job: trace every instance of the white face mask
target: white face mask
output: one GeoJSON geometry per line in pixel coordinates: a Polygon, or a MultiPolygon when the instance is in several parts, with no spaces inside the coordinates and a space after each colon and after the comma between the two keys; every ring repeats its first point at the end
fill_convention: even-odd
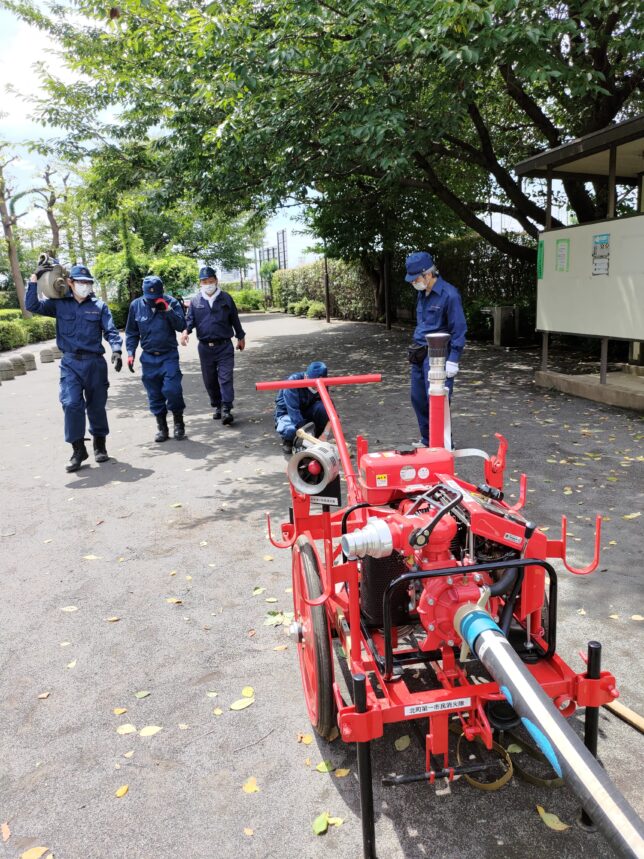
{"type": "Polygon", "coordinates": [[[93,284],[86,282],[74,282],[74,292],[81,298],[85,298],[89,296],[93,289],[93,284]]]}
{"type": "Polygon", "coordinates": [[[209,296],[214,294],[217,289],[217,284],[207,284],[203,286],[203,288],[204,292],[209,296]]]}

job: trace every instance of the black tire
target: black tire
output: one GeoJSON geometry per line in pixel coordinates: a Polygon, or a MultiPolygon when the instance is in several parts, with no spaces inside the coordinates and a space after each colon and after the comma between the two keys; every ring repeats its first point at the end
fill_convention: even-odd
{"type": "Polygon", "coordinates": [[[336,731],[336,708],[333,690],[333,667],[331,641],[325,605],[309,606],[302,599],[302,587],[307,599],[316,599],[323,594],[317,557],[308,538],[303,535],[297,539],[295,555],[299,555],[300,563],[294,556],[293,573],[293,588],[296,618],[304,627],[304,640],[297,646],[307,707],[312,725],[318,734],[328,740],[336,731]]]}

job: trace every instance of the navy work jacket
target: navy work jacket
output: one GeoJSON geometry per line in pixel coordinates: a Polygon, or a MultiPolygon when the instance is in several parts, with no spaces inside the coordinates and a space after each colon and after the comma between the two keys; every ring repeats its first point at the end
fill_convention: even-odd
{"type": "Polygon", "coordinates": [[[450,338],[447,360],[457,363],[464,348],[467,326],[463,310],[459,291],[452,285],[439,276],[429,294],[421,291],[418,296],[416,311],[416,326],[413,338],[415,343],[422,345],[427,345],[424,334],[440,332],[450,334],[450,338]]]}
{"type": "MultiPolygon", "coordinates": [[[[287,414],[297,429],[303,426],[309,419],[304,417],[302,412],[307,410],[314,402],[320,399],[318,392],[312,392],[307,388],[287,388],[279,391],[276,397],[275,404],[275,419],[287,414]]],[[[297,372],[288,377],[289,380],[300,380],[305,378],[304,372],[297,372]]]]}
{"type": "Polygon", "coordinates": [[[240,322],[237,308],[233,298],[228,292],[220,291],[212,303],[212,308],[208,301],[204,299],[201,293],[191,299],[187,314],[187,329],[189,334],[195,329],[199,340],[208,342],[216,340],[229,339],[235,336],[238,340],[245,339],[245,334],[240,322]]]}
{"type": "Polygon", "coordinates": [[[156,352],[163,353],[177,350],[177,344],[176,333],[185,330],[186,324],[183,310],[178,300],[171,296],[163,294],[163,298],[168,302],[169,307],[167,311],[158,310],[143,297],[135,298],[130,305],[125,331],[127,355],[134,356],[139,343],[144,352],[156,352]]]}
{"type": "Polygon", "coordinates": [[[92,295],[79,303],[70,292],[69,296],[58,299],[38,299],[37,283],[30,282],[25,296],[25,308],[32,313],[56,318],[56,344],[63,353],[86,352],[102,355],[105,351],[102,342],[103,335],[109,343],[113,352],[120,352],[122,348],[122,339],[113,321],[111,313],[106,303],[92,295]]]}

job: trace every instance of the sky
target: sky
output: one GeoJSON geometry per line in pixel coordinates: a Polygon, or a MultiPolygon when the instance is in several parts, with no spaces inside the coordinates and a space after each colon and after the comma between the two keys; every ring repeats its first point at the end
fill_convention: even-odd
{"type": "MultiPolygon", "coordinates": [[[[24,96],[37,95],[40,91],[39,79],[35,67],[36,62],[45,59],[49,65],[55,60],[51,53],[51,47],[45,34],[19,20],[9,11],[0,9],[0,140],[8,141],[19,158],[8,167],[7,173],[12,185],[20,189],[31,187],[39,171],[45,165],[45,159],[36,153],[30,152],[23,142],[59,136],[56,129],[41,127],[30,118],[31,106],[20,95],[6,92],[6,87],[11,84],[24,96]]],[[[276,234],[278,230],[287,229],[287,254],[289,268],[316,258],[314,254],[307,253],[306,248],[313,242],[311,237],[299,235],[304,226],[298,221],[298,210],[286,206],[274,216],[266,227],[265,246],[271,247],[277,244],[276,234]]],[[[31,226],[43,217],[39,211],[21,221],[31,226]]],[[[73,80],[72,74],[57,66],[57,74],[68,81],[73,80]]]]}

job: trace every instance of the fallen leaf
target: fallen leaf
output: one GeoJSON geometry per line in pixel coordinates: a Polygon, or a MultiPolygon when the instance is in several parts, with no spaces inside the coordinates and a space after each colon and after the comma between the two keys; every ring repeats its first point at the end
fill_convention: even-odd
{"type": "Polygon", "coordinates": [[[246,836],[250,837],[254,835],[254,830],[250,828],[246,827],[245,827],[243,831],[246,836]]]}
{"type": "Polygon", "coordinates": [[[627,514],[623,516],[623,519],[628,520],[632,520],[637,518],[641,516],[641,512],[637,512],[633,513],[627,514]]]}
{"type": "Polygon", "coordinates": [[[123,757],[130,759],[134,754],[134,750],[131,750],[123,754],[123,757]]]}
{"type": "Polygon", "coordinates": [[[102,557],[91,554],[83,556],[83,559],[88,560],[95,560],[102,559],[100,558],[102,557]]]}
{"type": "Polygon", "coordinates": [[[191,727],[187,724],[183,723],[179,723],[178,728],[181,730],[187,730],[191,727]]]}
{"type": "Polygon", "coordinates": [[[178,571],[174,570],[169,573],[169,577],[176,576],[177,572],[178,571]]]}
{"type": "Polygon", "coordinates": [[[192,581],[192,576],[190,575],[186,575],[185,579],[187,580],[185,581],[192,581]]]}
{"type": "Polygon", "coordinates": [[[326,760],[319,763],[315,768],[317,772],[324,773],[329,773],[334,771],[335,767],[330,760],[326,760]]]}
{"type": "Polygon", "coordinates": [[[61,611],[68,612],[74,612],[78,610],[79,609],[75,606],[72,605],[61,608],[61,611]]]}
{"type": "Polygon", "coordinates": [[[139,732],[139,737],[149,737],[153,736],[162,730],[163,730],[163,727],[154,725],[149,725],[142,728],[139,732]]]}
{"type": "Polygon", "coordinates": [[[70,646],[71,642],[67,641],[62,641],[64,642],[60,642],[60,646],[63,647],[65,647],[70,646]]]}
{"type": "Polygon", "coordinates": [[[411,741],[409,735],[403,735],[395,740],[394,745],[397,751],[403,751],[409,747],[411,741]]]}
{"type": "Polygon", "coordinates": [[[166,602],[170,604],[180,605],[184,602],[181,599],[174,597],[170,598],[166,598],[166,602]]]}
{"type": "Polygon", "coordinates": [[[285,651],[288,647],[288,645],[284,644],[283,645],[279,645],[274,647],[273,650],[276,651],[285,651]]]}
{"type": "Polygon", "coordinates": [[[204,547],[208,545],[208,541],[203,540],[199,542],[200,547],[204,547]]]}
{"type": "Polygon", "coordinates": [[[75,659],[68,663],[66,667],[69,669],[73,669],[76,665],[77,664],[77,660],[75,659]]]}
{"type": "Polygon", "coordinates": [[[276,603],[278,602],[277,598],[273,597],[268,597],[270,598],[266,598],[265,601],[267,603],[276,603]]]}
{"type": "Polygon", "coordinates": [[[618,614],[612,614],[608,616],[610,617],[608,618],[616,620],[620,619],[618,614]]]}
{"type": "Polygon", "coordinates": [[[506,751],[510,754],[516,754],[520,753],[524,750],[523,749],[520,745],[513,743],[506,748],[506,751]]]}
{"type": "Polygon", "coordinates": [[[178,502],[171,504],[171,508],[181,508],[182,506],[182,504],[178,502]]]}
{"type": "Polygon", "coordinates": [[[297,738],[298,743],[301,743],[305,745],[310,745],[314,739],[310,733],[298,733],[297,738]]]}
{"type": "Polygon", "coordinates": [[[236,711],[242,710],[248,707],[253,704],[255,699],[251,697],[252,698],[243,698],[235,701],[230,705],[229,709],[236,711]]]}
{"type": "Polygon", "coordinates": [[[219,694],[215,691],[207,691],[206,694],[207,697],[212,698],[216,698],[218,695],[219,694]]]}
{"type": "Polygon", "coordinates": [[[330,816],[328,812],[323,812],[312,822],[312,827],[314,834],[319,835],[323,834],[327,831],[329,823],[329,816],[330,816]]]}
{"type": "Polygon", "coordinates": [[[140,690],[142,691],[138,691],[133,695],[138,699],[143,699],[147,697],[151,694],[149,691],[145,690],[140,690]]]}
{"type": "Polygon", "coordinates": [[[242,689],[242,690],[241,694],[243,698],[253,698],[254,696],[254,691],[253,687],[247,686],[242,689]]]}
{"type": "Polygon", "coordinates": [[[260,595],[266,591],[266,587],[257,586],[253,588],[252,595],[255,596],[260,595]]]}
{"type": "Polygon", "coordinates": [[[642,621],[644,620],[644,616],[643,616],[639,614],[633,614],[630,619],[636,621],[642,621]]]}
{"type": "Polygon", "coordinates": [[[546,812],[542,806],[537,805],[536,808],[543,822],[550,828],[556,831],[563,831],[571,827],[560,820],[558,816],[550,812],[546,812]]]}
{"type": "Polygon", "coordinates": [[[47,539],[45,540],[44,541],[45,544],[48,544],[54,541],[51,539],[47,539]]]}
{"type": "Polygon", "coordinates": [[[6,842],[10,838],[11,832],[10,828],[7,822],[3,822],[0,827],[3,842],[6,842]]]}
{"type": "Polygon", "coordinates": [[[126,783],[125,785],[120,786],[115,792],[115,796],[119,798],[123,797],[124,796],[128,793],[129,787],[126,783]]]}
{"type": "Polygon", "coordinates": [[[339,768],[335,770],[334,775],[337,778],[343,778],[347,776],[350,772],[350,768],[339,768]]]}
{"type": "Polygon", "coordinates": [[[250,637],[254,637],[256,634],[256,630],[254,629],[249,629],[247,633],[247,636],[250,637]]]}
{"type": "Polygon", "coordinates": [[[251,777],[243,784],[243,791],[248,794],[253,794],[251,793],[259,792],[260,789],[257,784],[255,777],[251,777]]]}
{"type": "Polygon", "coordinates": [[[328,820],[328,824],[331,825],[336,826],[340,826],[343,824],[344,820],[343,818],[337,817],[329,817],[328,820]]]}
{"type": "Polygon", "coordinates": [[[220,708],[218,707],[213,710],[213,715],[217,716],[221,716],[223,714],[223,710],[220,708]]]}
{"type": "Polygon", "coordinates": [[[271,555],[268,554],[263,556],[263,560],[268,562],[269,561],[273,561],[274,559],[272,555],[271,555]]]}
{"type": "Polygon", "coordinates": [[[310,757],[307,757],[304,762],[305,766],[310,767],[311,767],[312,763],[310,757]]]}
{"type": "Polygon", "coordinates": [[[118,622],[120,621],[120,617],[117,616],[107,617],[106,620],[107,622],[112,623],[118,622]]]}
{"type": "Polygon", "coordinates": [[[46,699],[50,696],[50,692],[47,691],[42,693],[37,696],[38,699],[42,700],[46,699]]]}
{"type": "Polygon", "coordinates": [[[121,715],[126,713],[128,709],[120,707],[118,707],[113,709],[113,711],[112,711],[114,715],[121,715]]]}
{"type": "Polygon", "coordinates": [[[33,847],[24,852],[20,855],[20,859],[40,859],[43,855],[49,851],[49,847],[36,846],[38,847],[33,847]]]}
{"type": "Polygon", "coordinates": [[[120,735],[125,735],[133,733],[136,733],[136,728],[133,724],[128,723],[117,726],[116,732],[120,735]]]}
{"type": "Polygon", "coordinates": [[[577,614],[584,616],[586,615],[586,612],[584,608],[581,608],[577,610],[577,614]]]}

